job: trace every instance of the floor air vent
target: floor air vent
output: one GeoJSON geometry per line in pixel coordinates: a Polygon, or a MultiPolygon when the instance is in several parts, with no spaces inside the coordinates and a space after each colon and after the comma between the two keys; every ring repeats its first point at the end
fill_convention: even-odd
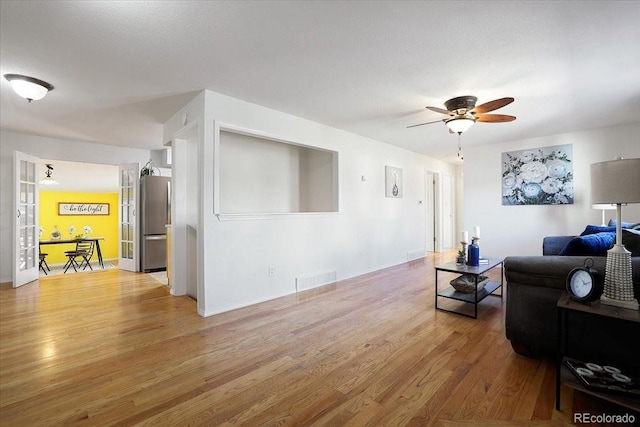
{"type": "Polygon", "coordinates": [[[418,250],[420,251],[415,251],[407,253],[407,261],[411,261],[425,257],[425,251],[423,250],[418,250]]]}
{"type": "Polygon", "coordinates": [[[331,271],[329,272],[321,273],[313,275],[298,277],[295,279],[296,285],[296,292],[298,292],[314,288],[336,282],[337,278],[337,271],[331,271]]]}

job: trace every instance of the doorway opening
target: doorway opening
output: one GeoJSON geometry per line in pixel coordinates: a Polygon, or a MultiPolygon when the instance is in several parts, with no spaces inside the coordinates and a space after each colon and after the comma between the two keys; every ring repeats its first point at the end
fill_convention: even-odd
{"type": "Polygon", "coordinates": [[[425,188],[426,196],[425,211],[426,225],[426,243],[425,247],[427,252],[440,252],[454,247],[455,210],[454,197],[455,193],[454,180],[450,174],[431,171],[427,170],[425,174],[425,188]]]}
{"type": "Polygon", "coordinates": [[[40,184],[38,189],[39,233],[39,276],[43,277],[61,274],[70,274],[107,269],[118,268],[118,166],[47,159],[38,159],[38,180],[44,177],[45,165],[51,165],[50,173],[58,184],[50,185],[40,184]],[[89,255],[70,257],[72,251],[76,251],[78,244],[83,245],[87,242],[89,255]],[[80,243],[81,238],[96,239],[86,242],[80,243]],[[84,256],[89,260],[88,265],[84,256]]]}

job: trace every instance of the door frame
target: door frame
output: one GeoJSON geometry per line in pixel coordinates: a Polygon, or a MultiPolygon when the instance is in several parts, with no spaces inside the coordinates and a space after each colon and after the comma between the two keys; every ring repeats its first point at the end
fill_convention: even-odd
{"type": "Polygon", "coordinates": [[[447,250],[455,248],[457,245],[455,241],[456,217],[455,194],[455,183],[454,176],[446,172],[442,173],[441,197],[442,221],[441,225],[442,229],[441,250],[447,250]],[[447,206],[449,210],[447,211],[447,206]]]}
{"type": "Polygon", "coordinates": [[[425,212],[425,246],[427,252],[435,252],[437,253],[442,251],[442,243],[441,232],[442,228],[441,209],[441,172],[426,170],[425,175],[425,191],[426,195],[425,212]]]}
{"type": "MultiPolygon", "coordinates": [[[[198,156],[200,129],[198,121],[194,121],[188,124],[174,134],[171,142],[172,152],[171,232],[172,236],[171,247],[171,265],[170,290],[173,295],[188,295],[197,300],[198,311],[202,308],[204,287],[200,281],[200,271],[202,267],[199,263],[199,257],[196,253],[194,258],[193,249],[189,247],[195,235],[196,240],[202,239],[198,234],[201,230],[200,223],[200,205],[196,206],[196,218],[195,225],[190,217],[194,214],[188,210],[188,202],[187,195],[200,190],[189,187],[189,173],[196,173],[196,184],[200,186],[197,165],[189,164],[190,154],[198,156]],[[193,296],[193,283],[186,283],[195,279],[196,292],[193,296]],[[190,266],[190,262],[196,264],[190,266]],[[191,257],[186,256],[190,253],[191,257]]],[[[200,244],[199,240],[195,248],[197,253],[200,244]]]]}

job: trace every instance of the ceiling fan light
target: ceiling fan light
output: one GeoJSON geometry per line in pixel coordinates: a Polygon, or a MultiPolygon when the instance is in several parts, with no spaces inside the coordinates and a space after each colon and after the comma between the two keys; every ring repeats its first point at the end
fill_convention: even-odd
{"type": "Polygon", "coordinates": [[[10,82],[13,89],[18,95],[26,99],[30,102],[34,100],[39,100],[45,97],[48,92],[54,88],[52,85],[44,81],[31,77],[14,74],[7,74],[3,77],[10,82]]]}
{"type": "Polygon", "coordinates": [[[468,130],[475,122],[475,120],[467,118],[455,118],[449,120],[445,122],[447,126],[452,132],[460,134],[468,130]]]}

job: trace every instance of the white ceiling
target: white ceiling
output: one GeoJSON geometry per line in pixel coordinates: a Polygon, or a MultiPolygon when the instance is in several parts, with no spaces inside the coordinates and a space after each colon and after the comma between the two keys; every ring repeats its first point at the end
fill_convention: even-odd
{"type": "Polygon", "coordinates": [[[57,137],[152,149],[162,148],[162,123],[204,88],[446,160],[455,159],[457,139],[440,123],[410,129],[406,126],[444,117],[423,108],[428,105],[441,106],[445,100],[458,95],[476,95],[480,103],[512,95],[516,102],[495,112],[518,116],[516,122],[492,124],[478,123],[462,136],[463,146],[480,145],[640,121],[640,1],[585,1],[409,1],[314,1],[166,1],[150,2],[76,1],[1,1],[0,6],[0,72],[25,74],[51,82],[56,88],[45,99],[30,104],[13,93],[2,78],[0,128],[57,137]]]}

